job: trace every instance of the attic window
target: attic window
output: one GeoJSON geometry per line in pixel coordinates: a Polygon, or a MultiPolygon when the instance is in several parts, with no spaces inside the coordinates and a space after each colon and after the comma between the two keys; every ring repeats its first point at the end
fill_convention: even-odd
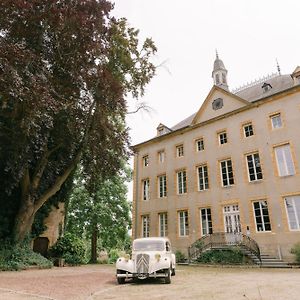
{"type": "Polygon", "coordinates": [[[164,128],[162,127],[158,129],[158,134],[159,136],[164,134],[164,128]]]}
{"type": "Polygon", "coordinates": [[[267,83],[264,83],[262,86],[263,91],[266,92],[267,92],[272,89],[272,88],[271,84],[267,83]]]}

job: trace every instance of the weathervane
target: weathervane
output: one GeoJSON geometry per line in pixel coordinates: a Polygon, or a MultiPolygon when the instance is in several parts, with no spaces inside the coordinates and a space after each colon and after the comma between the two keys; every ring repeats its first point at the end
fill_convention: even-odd
{"type": "Polygon", "coordinates": [[[276,57],[277,68],[278,74],[281,75],[281,70],[277,59],[276,57]]]}

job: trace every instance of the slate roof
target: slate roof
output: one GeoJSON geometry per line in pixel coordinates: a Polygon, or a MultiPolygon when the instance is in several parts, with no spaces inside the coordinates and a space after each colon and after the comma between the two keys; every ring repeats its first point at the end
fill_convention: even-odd
{"type": "MultiPolygon", "coordinates": [[[[281,75],[277,74],[279,75],[270,78],[266,78],[266,80],[262,81],[261,80],[254,84],[247,87],[241,89],[237,92],[234,92],[234,94],[241,98],[250,102],[254,102],[261,99],[277,93],[285,90],[290,88],[295,84],[290,74],[285,75],[281,75]],[[264,83],[270,84],[272,88],[268,91],[266,93],[262,87],[264,83]]],[[[190,125],[196,113],[195,113],[190,116],[186,118],[171,128],[172,132],[173,131],[180,129],[190,125]]]]}

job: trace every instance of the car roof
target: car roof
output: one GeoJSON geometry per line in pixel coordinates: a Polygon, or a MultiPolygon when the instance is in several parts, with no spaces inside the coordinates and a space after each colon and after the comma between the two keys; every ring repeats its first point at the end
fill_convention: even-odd
{"type": "Polygon", "coordinates": [[[145,238],[139,238],[134,240],[133,242],[138,241],[158,241],[167,242],[167,240],[170,244],[170,240],[168,238],[162,237],[149,237],[145,238]]]}

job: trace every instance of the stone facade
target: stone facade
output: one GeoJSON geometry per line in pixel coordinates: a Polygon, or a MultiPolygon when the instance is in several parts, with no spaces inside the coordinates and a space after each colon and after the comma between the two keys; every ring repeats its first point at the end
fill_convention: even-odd
{"type": "Polygon", "coordinates": [[[157,137],[134,146],[135,155],[134,164],[133,217],[133,237],[167,235],[176,249],[186,252],[189,245],[207,233],[216,232],[241,232],[248,235],[258,243],[262,251],[291,260],[290,248],[300,239],[300,142],[298,130],[300,123],[300,103],[299,66],[292,75],[277,74],[242,89],[235,94],[215,83],[198,112],[171,128],[164,134],[158,133],[157,137]]]}

